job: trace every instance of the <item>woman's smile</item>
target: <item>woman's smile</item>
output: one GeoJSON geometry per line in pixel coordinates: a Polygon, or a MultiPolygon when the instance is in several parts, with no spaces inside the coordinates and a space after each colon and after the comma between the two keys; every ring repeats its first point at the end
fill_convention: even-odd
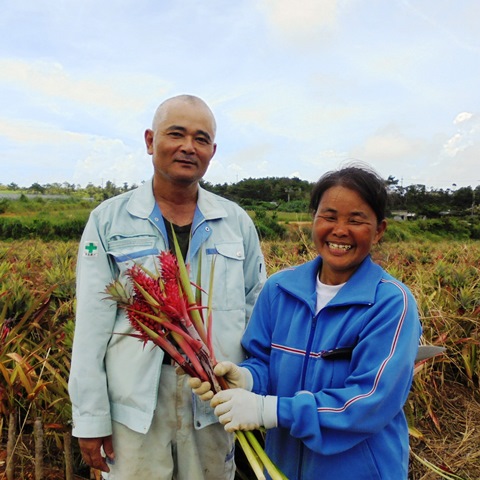
{"type": "Polygon", "coordinates": [[[334,186],[325,191],[321,199],[314,217],[312,235],[317,250],[323,260],[320,280],[326,284],[336,285],[346,282],[355,271],[363,260],[368,256],[373,245],[379,241],[382,236],[386,226],[385,221],[378,223],[375,213],[366,201],[354,190],[340,186],[334,186]]]}

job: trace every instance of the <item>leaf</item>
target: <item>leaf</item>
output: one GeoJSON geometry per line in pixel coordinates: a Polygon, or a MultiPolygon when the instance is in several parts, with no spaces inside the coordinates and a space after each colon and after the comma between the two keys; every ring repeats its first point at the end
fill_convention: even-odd
{"type": "Polygon", "coordinates": [[[23,365],[18,364],[13,371],[17,373],[21,384],[25,389],[29,396],[32,392],[34,387],[32,382],[30,378],[25,372],[22,366],[23,365]]]}
{"type": "MultiPolygon", "coordinates": [[[[197,305],[193,294],[187,269],[172,224],[171,225],[174,243],[175,253],[177,259],[182,289],[188,300],[189,306],[197,305]]],[[[191,320],[205,345],[208,344],[202,317],[197,309],[192,309],[190,312],[191,320]]]]}
{"type": "Polygon", "coordinates": [[[408,428],[409,434],[415,438],[419,439],[423,439],[424,437],[423,433],[419,431],[416,427],[410,426],[408,428]]]}
{"type": "Polygon", "coordinates": [[[11,387],[12,386],[11,379],[11,371],[9,371],[1,362],[0,365],[0,371],[2,374],[7,385],[7,387],[11,387]]]}
{"type": "Polygon", "coordinates": [[[213,316],[212,311],[213,291],[214,275],[216,256],[212,260],[211,270],[210,272],[209,291],[207,307],[207,347],[211,353],[213,362],[216,363],[214,353],[213,343],[212,339],[213,333],[213,316]]]}

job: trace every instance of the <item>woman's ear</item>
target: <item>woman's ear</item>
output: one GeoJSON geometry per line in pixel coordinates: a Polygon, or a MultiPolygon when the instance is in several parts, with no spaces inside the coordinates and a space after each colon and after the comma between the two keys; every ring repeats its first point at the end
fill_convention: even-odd
{"type": "Polygon", "coordinates": [[[387,225],[387,221],[384,219],[378,224],[374,240],[374,242],[372,243],[376,244],[381,240],[386,230],[387,225]]]}

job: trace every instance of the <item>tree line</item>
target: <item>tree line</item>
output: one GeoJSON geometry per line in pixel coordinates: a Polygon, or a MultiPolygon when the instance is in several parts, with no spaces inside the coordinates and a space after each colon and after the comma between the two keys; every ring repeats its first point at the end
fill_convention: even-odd
{"type": "MultiPolygon", "coordinates": [[[[235,183],[212,184],[206,181],[200,182],[204,188],[236,202],[246,208],[284,211],[291,212],[305,212],[308,210],[309,196],[315,182],[310,182],[294,177],[265,177],[263,178],[248,178],[235,183]]],[[[442,189],[429,188],[421,184],[415,184],[404,187],[394,176],[389,176],[386,182],[389,194],[389,205],[390,213],[398,211],[406,211],[418,217],[435,218],[447,215],[461,217],[478,215],[480,211],[479,207],[480,199],[480,185],[474,188],[470,186],[457,188],[453,183],[452,188],[442,189]]],[[[118,187],[113,181],[106,181],[104,185],[96,186],[91,183],[84,187],[66,182],[40,185],[36,182],[27,188],[21,187],[14,183],[6,185],[0,184],[0,190],[23,194],[52,195],[65,195],[77,198],[90,199],[98,202],[135,188],[138,185],[125,183],[118,187]]]]}

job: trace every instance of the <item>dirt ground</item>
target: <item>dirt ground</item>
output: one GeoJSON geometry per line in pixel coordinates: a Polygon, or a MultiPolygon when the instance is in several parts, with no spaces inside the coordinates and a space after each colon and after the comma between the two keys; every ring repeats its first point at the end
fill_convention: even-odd
{"type": "Polygon", "coordinates": [[[415,426],[424,434],[422,439],[411,438],[410,444],[413,452],[411,456],[410,480],[436,480],[442,477],[423,466],[415,456],[425,459],[439,468],[447,474],[452,474],[465,480],[480,480],[480,405],[478,391],[477,395],[473,394],[471,389],[459,384],[445,382],[434,399],[433,404],[433,414],[436,418],[436,423],[426,417],[415,426]]]}

